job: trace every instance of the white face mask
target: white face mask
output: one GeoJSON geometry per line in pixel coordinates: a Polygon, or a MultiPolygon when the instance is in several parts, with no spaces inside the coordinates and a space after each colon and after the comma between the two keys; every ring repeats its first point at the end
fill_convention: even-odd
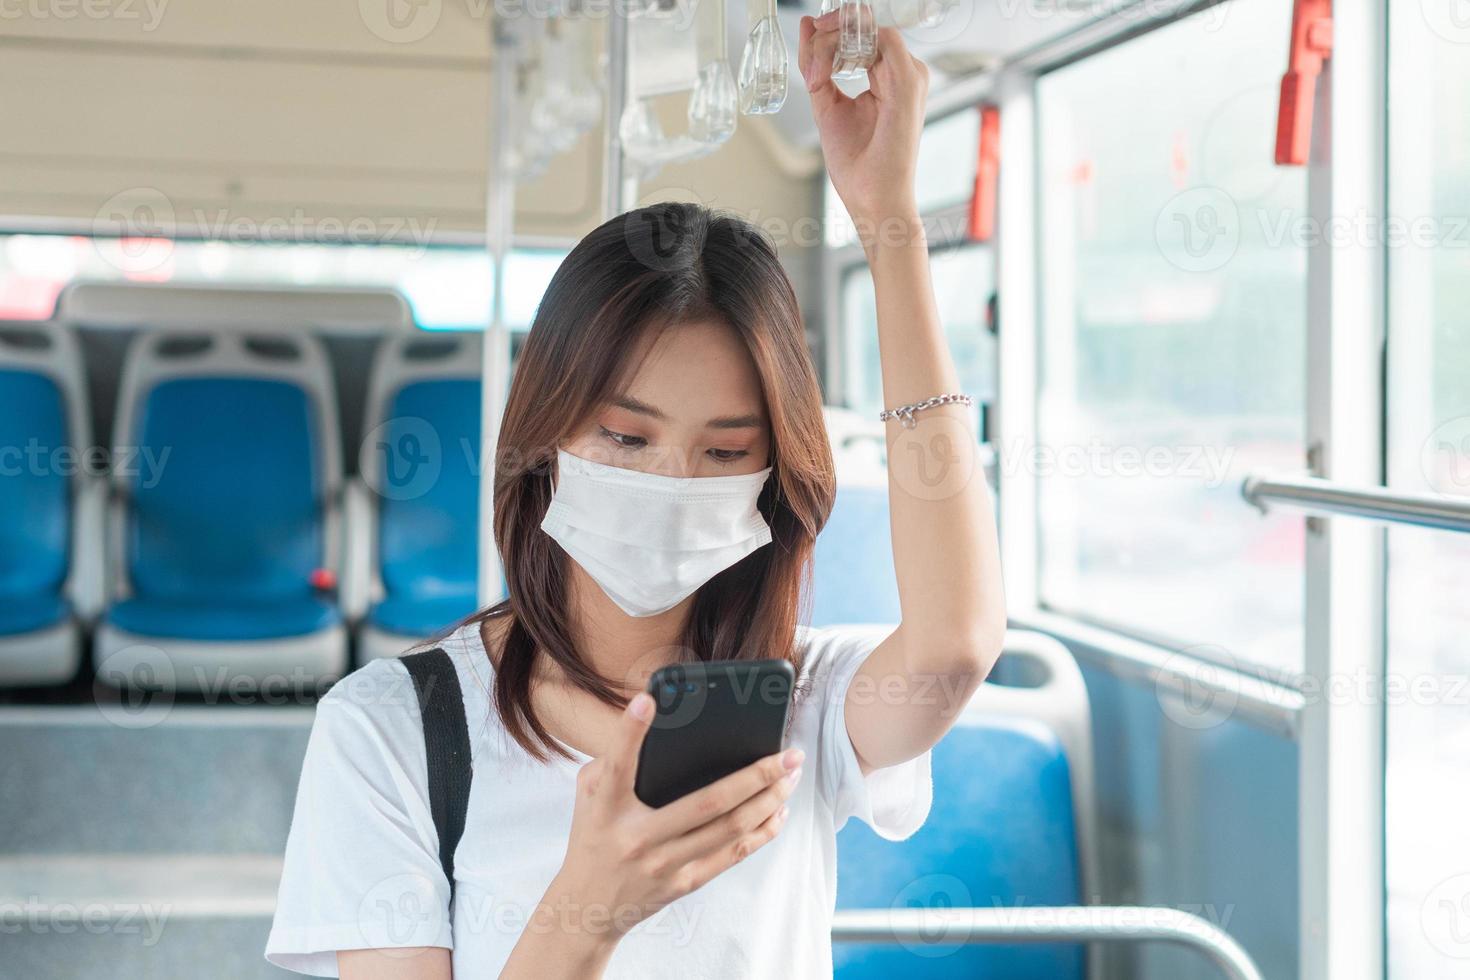
{"type": "Polygon", "coordinates": [[[675,478],[595,463],[559,450],[556,489],[541,526],[592,578],[616,605],[632,617],[652,616],[674,607],[719,573],[771,541],[771,531],[755,504],[772,469],[746,475],[699,478],[675,478]]]}

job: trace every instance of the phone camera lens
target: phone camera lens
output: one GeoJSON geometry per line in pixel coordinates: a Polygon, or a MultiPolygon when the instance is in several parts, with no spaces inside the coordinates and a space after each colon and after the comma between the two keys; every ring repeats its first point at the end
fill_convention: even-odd
{"type": "Polygon", "coordinates": [[[667,682],[663,686],[663,690],[665,694],[671,696],[676,694],[679,689],[675,683],[667,682]]]}
{"type": "Polygon", "coordinates": [[[696,685],[692,682],[686,682],[684,686],[684,690],[688,693],[693,693],[696,689],[696,685]]]}

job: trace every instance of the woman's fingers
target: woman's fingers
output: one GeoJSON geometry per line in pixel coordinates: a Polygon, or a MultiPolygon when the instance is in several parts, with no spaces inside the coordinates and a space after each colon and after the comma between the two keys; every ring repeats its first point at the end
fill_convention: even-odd
{"type": "Polygon", "coordinates": [[[608,777],[615,782],[619,790],[632,794],[641,746],[655,713],[653,699],[649,694],[641,692],[630,700],[621,717],[612,750],[599,760],[605,764],[608,777]]]}
{"type": "Polygon", "coordinates": [[[800,21],[798,53],[798,67],[815,106],[819,105],[832,98],[837,92],[830,76],[838,38],[838,27],[837,13],[833,11],[816,18],[805,16],[800,21]]]}
{"type": "Polygon", "coordinates": [[[754,830],[738,837],[714,851],[685,865],[679,874],[682,884],[690,885],[689,891],[696,889],[747,858],[775,838],[785,824],[789,815],[789,808],[782,806],[754,830]]]}
{"type": "Polygon", "coordinates": [[[799,749],[792,749],[763,758],[713,783],[664,806],[650,815],[656,838],[670,840],[683,835],[724,815],[779,781],[790,771],[800,766],[804,755],[799,749]]]}
{"type": "MultiPolygon", "coordinates": [[[[798,67],[805,81],[815,109],[819,112],[843,94],[831,80],[831,68],[841,35],[841,11],[834,10],[815,18],[804,16],[799,23],[798,67]]],[[[879,27],[876,31],[875,61],[868,71],[869,87],[878,98],[888,98],[903,91],[912,91],[922,99],[928,88],[928,67],[910,53],[899,29],[892,27],[879,27]]],[[[871,17],[871,9],[864,5],[858,12],[858,16],[871,17]]]]}
{"type": "Polygon", "coordinates": [[[874,64],[869,70],[869,84],[879,97],[887,98],[901,91],[908,91],[916,95],[922,100],[927,93],[928,83],[928,68],[923,62],[910,53],[900,31],[893,27],[880,27],[877,32],[876,58],[874,64]]]}
{"type": "Polygon", "coordinates": [[[885,58],[893,59],[901,62],[908,62],[910,57],[901,33],[897,28],[890,26],[886,26],[877,28],[876,37],[877,60],[881,60],[885,58]]]}
{"type": "Polygon", "coordinates": [[[659,856],[659,861],[666,867],[678,867],[712,854],[755,832],[783,807],[794,792],[800,780],[802,769],[790,770],[786,775],[726,813],[665,844],[659,856]]]}
{"type": "Polygon", "coordinates": [[[878,28],[874,63],[869,69],[869,85],[876,95],[887,98],[891,90],[901,85],[907,76],[912,60],[898,30],[891,27],[878,28]]]}

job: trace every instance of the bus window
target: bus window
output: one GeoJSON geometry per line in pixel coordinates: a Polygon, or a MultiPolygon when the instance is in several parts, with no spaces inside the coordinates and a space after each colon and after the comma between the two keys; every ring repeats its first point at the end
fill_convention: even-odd
{"type": "MultiPolygon", "coordinates": [[[[1449,19],[1452,8],[1396,1],[1390,5],[1389,221],[1384,228],[1388,268],[1388,385],[1386,424],[1389,485],[1398,489],[1457,497],[1470,496],[1470,335],[1464,315],[1470,300],[1470,68],[1466,54],[1470,28],[1449,19]]],[[[1470,722],[1465,681],[1470,672],[1470,605],[1466,601],[1465,569],[1470,565],[1470,536],[1396,527],[1388,533],[1387,674],[1393,685],[1386,693],[1386,816],[1387,954],[1389,978],[1450,976],[1461,970],[1470,947],[1465,925],[1470,908],[1470,843],[1464,831],[1470,788],[1463,774],[1470,763],[1470,722]]]]}
{"type": "MultiPolygon", "coordinates": [[[[993,253],[987,245],[969,244],[932,250],[929,262],[940,316],[960,377],[960,388],[982,403],[992,402],[995,392],[995,338],[986,325],[988,301],[994,287],[993,253]]],[[[841,321],[848,360],[845,366],[850,407],[871,416],[883,408],[872,278],[864,264],[849,268],[841,283],[841,321]]]]}
{"type": "Polygon", "coordinates": [[[917,203],[923,212],[961,204],[967,204],[973,191],[979,136],[979,113],[972,108],[947,115],[926,125],[921,142],[916,174],[917,203]]]}
{"type": "MultiPolygon", "coordinates": [[[[422,329],[482,329],[490,317],[493,277],[488,254],[478,246],[376,243],[320,243],[178,239],[131,239],[53,235],[16,234],[0,237],[0,319],[47,319],[64,284],[75,279],[161,282],[345,287],[378,286],[398,288],[408,300],[422,329]]],[[[559,249],[515,249],[507,258],[506,318],[512,329],[528,329],[541,296],[565,253],[559,249]]]]}
{"type": "Polygon", "coordinates": [[[1041,600],[1050,608],[1217,658],[1290,670],[1301,666],[1303,521],[1290,516],[1263,519],[1239,498],[1240,479],[1253,470],[1300,470],[1304,465],[1305,247],[1293,233],[1306,205],[1303,171],[1271,166],[1279,78],[1291,9],[1267,0],[1234,0],[1043,76],[1038,84],[1041,301],[1038,444],[1028,461],[1038,469],[1041,600]]]}

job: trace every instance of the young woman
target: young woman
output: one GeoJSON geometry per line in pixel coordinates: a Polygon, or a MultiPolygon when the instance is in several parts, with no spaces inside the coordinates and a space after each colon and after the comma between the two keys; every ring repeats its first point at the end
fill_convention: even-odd
{"type": "MultiPolygon", "coordinates": [[[[902,622],[888,635],[800,628],[798,612],[804,573],[835,494],[832,462],[796,300],[772,247],[747,224],[688,205],[664,205],[633,212],[597,228],[572,251],[552,281],[525,344],[499,435],[494,522],[510,596],[439,643],[454,659],[469,722],[474,774],[464,834],[455,853],[452,913],[429,804],[420,711],[401,661],[375,662],[340,682],[320,703],[303,771],[268,958],[292,970],[362,980],[811,977],[830,974],[836,831],[852,815],[897,840],[922,824],[930,803],[929,753],[999,655],[1005,614],[992,519],[965,407],[951,402],[921,408],[888,422],[891,526],[902,622]],[[654,707],[643,689],[653,669],[683,659],[787,657],[800,672],[786,750],[657,810],[632,792],[637,753],[654,707]]],[[[829,82],[836,21],[803,19],[800,52],[831,179],[863,236],[876,288],[884,399],[895,409],[956,392],[956,376],[937,317],[912,185],[928,77],[893,30],[882,30],[869,94],[850,100],[829,82]]]]}

